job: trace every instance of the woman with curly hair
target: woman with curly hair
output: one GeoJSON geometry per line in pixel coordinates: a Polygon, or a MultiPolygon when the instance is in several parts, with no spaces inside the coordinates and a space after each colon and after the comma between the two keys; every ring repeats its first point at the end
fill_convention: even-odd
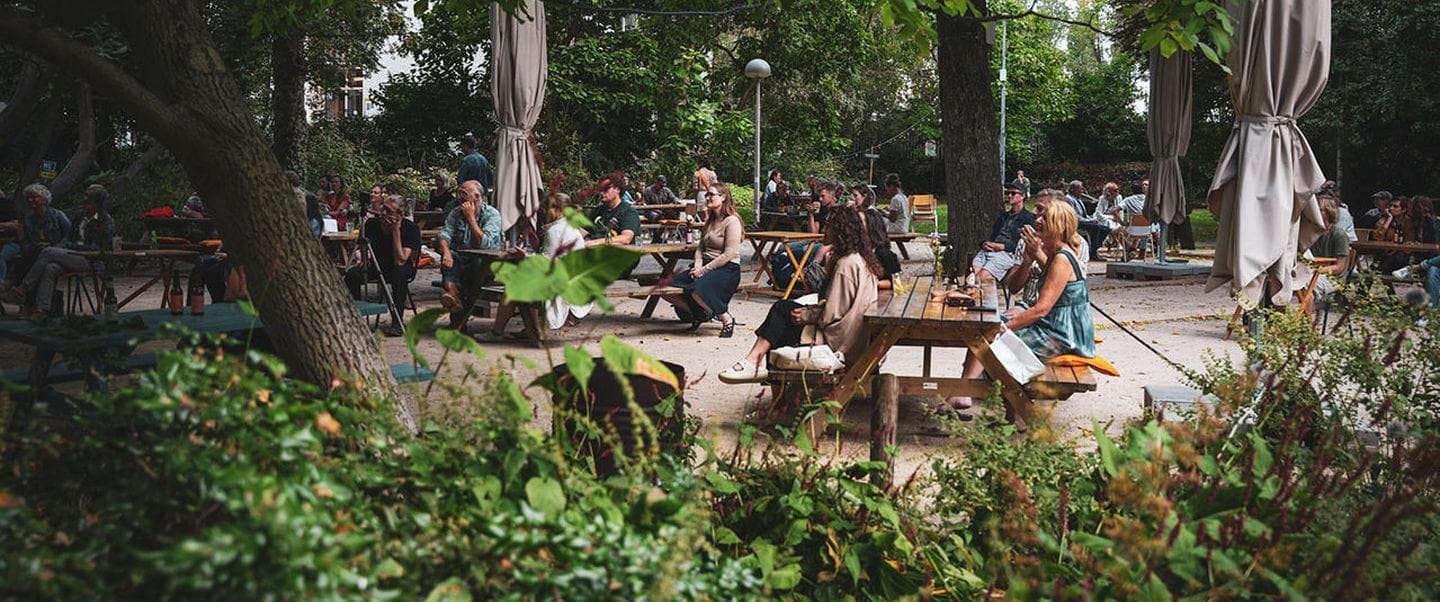
{"type": "Polygon", "coordinates": [[[826,344],[839,355],[853,357],[864,342],[863,315],[875,304],[877,297],[877,279],[883,270],[866,235],[858,212],[851,208],[836,208],[829,218],[824,241],[830,248],[827,263],[825,296],[816,305],[804,306],[789,300],[781,300],[772,305],[765,320],[757,330],[757,339],[748,354],[720,373],[719,378],[726,383],[762,382],[768,377],[768,371],[759,365],[773,347],[826,344]]]}

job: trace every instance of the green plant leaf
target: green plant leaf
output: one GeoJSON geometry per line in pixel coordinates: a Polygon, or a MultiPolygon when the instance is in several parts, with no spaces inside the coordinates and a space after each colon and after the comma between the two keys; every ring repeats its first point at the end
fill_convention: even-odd
{"type": "Polygon", "coordinates": [[[561,484],[553,479],[537,476],[528,480],[525,486],[527,500],[531,507],[549,517],[554,517],[564,510],[566,501],[561,484]]]}
{"type": "Polygon", "coordinates": [[[429,331],[440,317],[448,313],[442,308],[432,308],[417,315],[410,320],[405,331],[405,341],[410,354],[419,365],[426,368],[430,367],[428,361],[419,354],[418,347],[419,340],[425,332],[429,331]]]}
{"type": "Polygon", "coordinates": [[[742,543],[740,539],[733,530],[722,526],[714,526],[713,540],[716,545],[734,545],[742,543]]]}
{"type": "Polygon", "coordinates": [[[592,357],[583,348],[567,345],[564,350],[565,363],[570,373],[579,385],[583,394],[588,395],[588,383],[595,367],[595,363],[592,357]]]}
{"type": "Polygon", "coordinates": [[[1092,427],[1100,454],[1102,466],[1108,476],[1115,476],[1118,472],[1118,467],[1117,462],[1120,455],[1120,451],[1104,431],[1103,427],[1096,420],[1092,419],[1092,427]]]}
{"type": "Polygon", "coordinates": [[[771,572],[766,577],[766,583],[771,587],[778,590],[789,590],[794,588],[800,583],[802,576],[800,566],[792,564],[771,572]]]}
{"type": "Polygon", "coordinates": [[[471,602],[472,596],[462,579],[458,577],[452,577],[442,582],[432,589],[425,599],[425,602],[471,602]]]}
{"type": "Polygon", "coordinates": [[[736,482],[728,478],[718,471],[712,471],[705,474],[706,480],[711,486],[714,491],[721,494],[732,494],[740,491],[740,485],[736,482]]]}
{"type": "Polygon", "coordinates": [[[566,301],[573,304],[583,304],[594,302],[607,312],[612,308],[604,294],[605,289],[639,261],[640,254],[617,246],[607,245],[600,245],[579,250],[560,257],[558,261],[566,270],[568,278],[562,294],[566,301]]]}
{"type": "Polygon", "coordinates": [[[484,351],[481,345],[472,337],[457,330],[441,329],[434,332],[436,340],[446,348],[452,351],[470,354],[480,359],[484,359],[484,351]]]}
{"type": "Polygon", "coordinates": [[[242,314],[252,316],[258,316],[258,313],[252,302],[246,299],[236,299],[235,302],[237,307],[241,312],[242,314]]]}
{"type": "Polygon", "coordinates": [[[671,370],[656,358],[625,343],[613,335],[606,335],[600,340],[601,356],[606,361],[607,368],[618,375],[632,375],[641,376],[671,385],[677,390],[682,389],[682,384],[671,370]]]}

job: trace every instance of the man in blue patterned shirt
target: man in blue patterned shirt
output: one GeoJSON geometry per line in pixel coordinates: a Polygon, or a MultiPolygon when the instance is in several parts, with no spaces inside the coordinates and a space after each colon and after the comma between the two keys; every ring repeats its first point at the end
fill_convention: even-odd
{"type": "Polygon", "coordinates": [[[23,276],[29,269],[42,249],[54,245],[64,245],[68,240],[71,229],[70,221],[64,213],[50,206],[51,192],[43,185],[36,183],[25,187],[23,194],[30,209],[21,219],[21,233],[19,241],[6,244],[0,251],[0,282],[9,282],[11,275],[23,276]]]}
{"type": "Polygon", "coordinates": [[[466,311],[475,300],[481,288],[493,281],[488,264],[477,256],[458,251],[477,249],[500,249],[503,241],[500,212],[486,202],[480,183],[474,180],[462,182],[459,192],[458,204],[446,217],[444,226],[437,238],[441,253],[443,292],[440,303],[451,313],[451,325],[462,330],[466,311]]]}

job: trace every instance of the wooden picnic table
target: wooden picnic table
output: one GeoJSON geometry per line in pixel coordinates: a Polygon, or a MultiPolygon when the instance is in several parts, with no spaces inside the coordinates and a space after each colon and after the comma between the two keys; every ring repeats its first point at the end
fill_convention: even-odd
{"type": "MultiPolygon", "coordinates": [[[[770,261],[772,256],[783,251],[795,269],[795,273],[788,282],[779,298],[788,298],[797,283],[805,282],[802,268],[819,245],[815,244],[809,245],[801,257],[797,258],[789,245],[796,242],[817,242],[824,238],[822,234],[803,232],[777,231],[758,231],[745,234],[755,251],[755,258],[760,261],[760,269],[751,282],[758,283],[762,276],[767,276],[773,285],[779,285],[777,279],[770,269],[770,261]]],[[[767,294],[774,294],[774,292],[757,289],[753,292],[767,294]]]]}
{"type": "Polygon", "coordinates": [[[1433,253],[1440,254],[1440,244],[1436,244],[1413,242],[1400,243],[1396,242],[1365,240],[1358,240],[1349,244],[1357,253],[1372,254],[1397,253],[1433,253]]]}
{"type": "MultiPolygon", "coordinates": [[[[122,308],[158,283],[162,283],[162,292],[170,289],[174,271],[179,263],[192,263],[202,252],[192,250],[172,249],[137,249],[135,250],[103,251],[85,251],[76,253],[93,260],[109,258],[134,260],[147,259],[159,259],[161,264],[161,269],[137,289],[118,302],[117,308],[122,308]]],[[[168,295],[161,294],[161,310],[169,307],[168,295]]]]}
{"type": "MultiPolygon", "coordinates": [[[[203,315],[172,314],[169,309],[123,312],[107,316],[94,316],[68,326],[66,321],[40,323],[25,321],[0,321],[0,339],[11,340],[36,349],[26,380],[30,388],[29,399],[33,402],[50,383],[51,371],[57,357],[62,355],[73,359],[77,365],[91,365],[99,357],[107,355],[131,356],[138,342],[163,339],[172,336],[166,325],[177,325],[198,333],[223,334],[243,333],[264,328],[258,316],[247,314],[235,303],[218,303],[207,306],[203,315]]],[[[374,316],[386,313],[386,306],[380,303],[356,302],[356,306],[362,316],[374,316]]],[[[104,388],[98,372],[86,378],[92,388],[104,388]]],[[[144,365],[129,363],[129,368],[144,368],[144,365]]],[[[27,405],[16,405],[17,410],[28,409],[27,405]]],[[[21,421],[17,420],[11,423],[18,426],[21,421]]]]}
{"type": "Polygon", "coordinates": [[[422,229],[432,225],[442,224],[446,216],[444,211],[418,210],[413,212],[413,222],[422,229]]]}
{"type": "Polygon", "coordinates": [[[684,210],[692,207],[696,204],[692,201],[687,203],[653,204],[634,204],[633,207],[637,210],[670,211],[684,210]]]}
{"type": "Polygon", "coordinates": [[[338,248],[339,256],[339,263],[341,268],[347,269],[353,265],[351,263],[359,236],[358,231],[352,231],[348,230],[340,232],[326,232],[321,235],[322,242],[333,244],[338,248]]]}
{"type": "Polygon", "coordinates": [[[178,216],[171,217],[141,217],[152,235],[158,230],[164,230],[170,233],[179,234],[184,234],[192,227],[198,230],[202,236],[209,238],[215,238],[216,229],[213,218],[194,218],[178,216]]]}
{"type": "MultiPolygon", "coordinates": [[[[653,258],[660,267],[659,280],[665,280],[672,276],[680,260],[686,258],[693,258],[698,245],[681,243],[661,243],[657,244],[641,244],[619,245],[623,248],[639,253],[644,256],[653,258]]],[[[651,317],[660,300],[659,296],[652,295],[647,297],[647,301],[641,315],[642,319],[651,317]]]]}
{"type": "Polygon", "coordinates": [[[943,284],[932,275],[915,278],[904,292],[883,291],[875,307],[866,312],[864,319],[870,341],[858,357],[847,359],[848,368],[835,390],[834,399],[844,406],[876,372],[880,363],[894,345],[924,347],[921,376],[898,376],[898,393],[904,395],[949,397],[957,395],[978,398],[985,398],[997,381],[1008,406],[1028,420],[1032,404],[1032,393],[1044,393],[1060,400],[1077,391],[1095,390],[1096,384],[1088,369],[1047,366],[1046,373],[1025,386],[1015,380],[991,351],[990,344],[1005,328],[998,312],[951,306],[932,297],[931,290],[943,290],[943,284]],[[978,379],[932,376],[932,350],[936,347],[963,347],[978,358],[987,375],[978,379]]]}
{"type": "Polygon", "coordinates": [[[790,213],[792,212],[761,210],[757,222],[759,231],[775,231],[785,227],[801,232],[808,230],[809,220],[807,212],[790,213]]]}

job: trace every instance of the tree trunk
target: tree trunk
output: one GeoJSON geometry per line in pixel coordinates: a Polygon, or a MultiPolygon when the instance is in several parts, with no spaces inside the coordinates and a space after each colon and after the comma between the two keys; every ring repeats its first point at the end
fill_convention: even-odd
{"type": "Polygon", "coordinates": [[[999,134],[991,83],[992,75],[990,67],[991,46],[987,44],[984,26],[975,18],[947,16],[940,12],[937,17],[939,79],[949,243],[956,257],[946,260],[963,262],[946,268],[953,273],[964,274],[968,267],[968,261],[988,237],[991,223],[1001,209],[1000,183],[996,179],[999,172],[999,134]]]}
{"type": "Polygon", "coordinates": [[[81,83],[76,86],[75,94],[77,109],[76,129],[77,145],[74,152],[49,186],[52,196],[57,199],[64,196],[79,184],[94,166],[96,158],[96,127],[93,94],[89,86],[81,83]]]}
{"type": "Polygon", "coordinates": [[[146,168],[163,154],[165,148],[159,144],[153,144],[147,150],[133,161],[121,174],[109,189],[109,210],[113,213],[118,208],[123,206],[131,184],[146,168]]]}
{"type": "Polygon", "coordinates": [[[415,433],[414,415],[397,394],[396,384],[373,336],[365,326],[331,262],[307,226],[303,211],[210,36],[195,0],[136,0],[110,5],[106,15],[126,37],[141,78],[140,82],[86,45],[17,11],[0,8],[0,42],[22,48],[79,75],[121,106],[176,157],[206,201],[232,258],[247,271],[252,299],[276,349],[297,376],[325,386],[341,375],[353,375],[366,395],[393,399],[400,422],[415,433]]]}
{"type": "Polygon", "coordinates": [[[23,125],[27,123],[38,105],[46,86],[46,77],[39,64],[28,60],[23,63],[14,91],[4,109],[0,111],[0,147],[9,147],[15,141],[11,138],[19,133],[23,125]]]}
{"type": "Polygon", "coordinates": [[[305,117],[304,94],[307,71],[305,59],[305,35],[296,29],[275,35],[272,42],[271,62],[272,74],[272,95],[271,102],[273,142],[272,147],[275,157],[284,168],[297,169],[299,164],[299,154],[307,126],[305,117]]]}

